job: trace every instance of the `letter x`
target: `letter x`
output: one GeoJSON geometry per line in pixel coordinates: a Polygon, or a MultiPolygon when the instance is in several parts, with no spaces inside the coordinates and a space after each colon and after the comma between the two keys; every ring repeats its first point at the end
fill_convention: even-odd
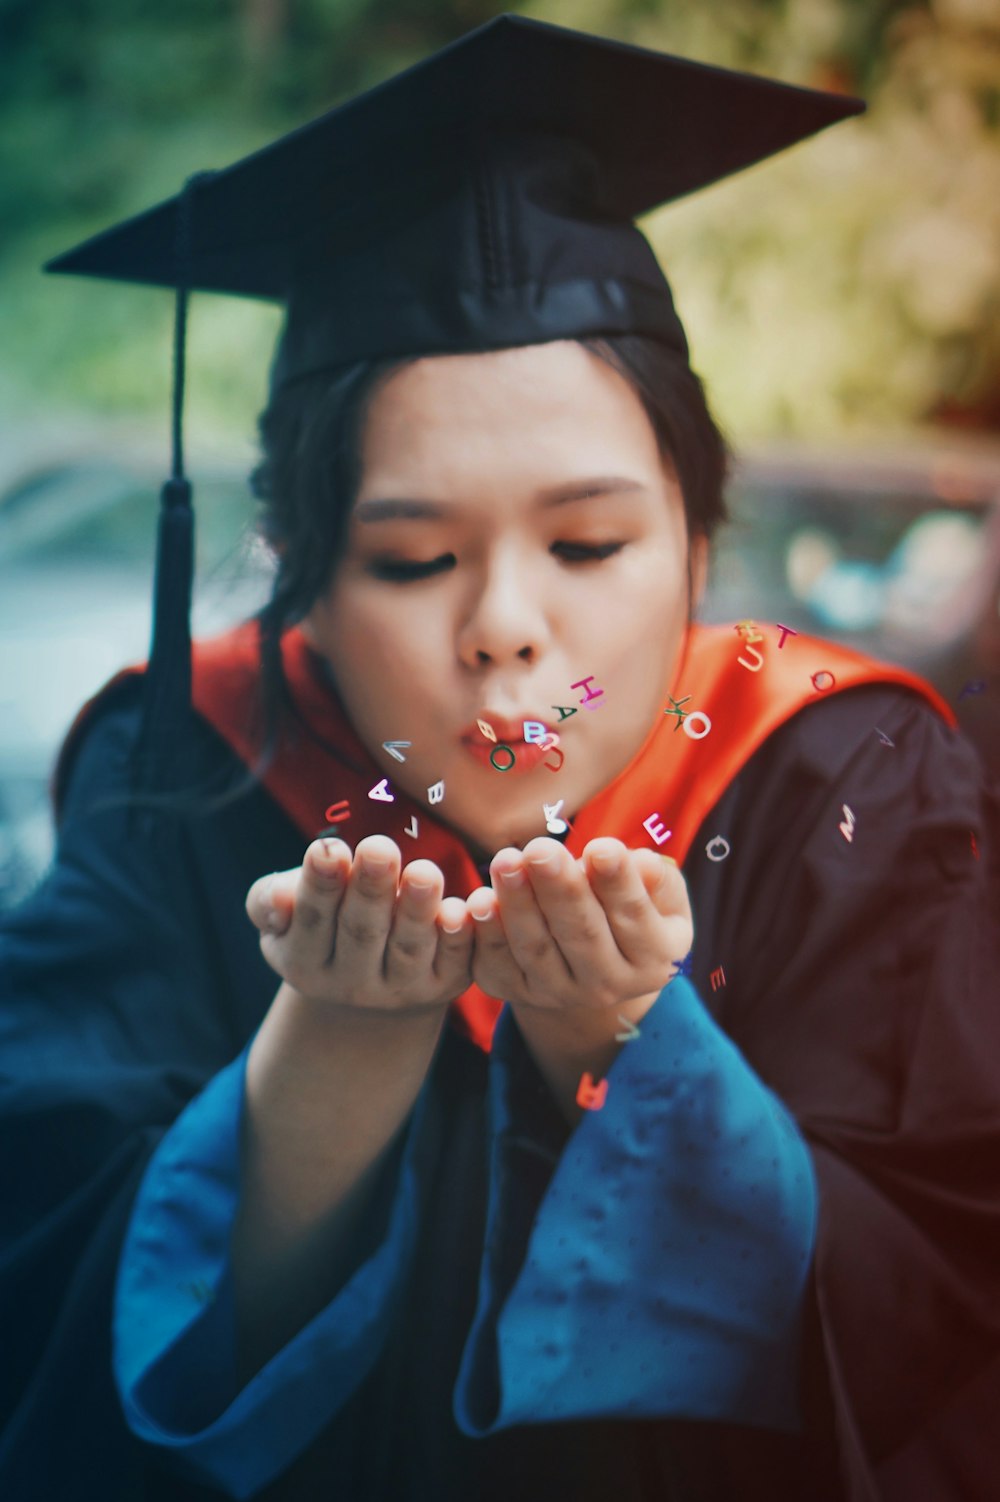
{"type": "Polygon", "coordinates": [[[672,695],[667,695],[673,707],[665,710],[665,714],[672,714],[676,716],[678,722],[675,726],[675,730],[680,727],[688,712],[684,711],[681,706],[689,701],[691,694],[689,694],[679,701],[675,700],[672,695]]]}

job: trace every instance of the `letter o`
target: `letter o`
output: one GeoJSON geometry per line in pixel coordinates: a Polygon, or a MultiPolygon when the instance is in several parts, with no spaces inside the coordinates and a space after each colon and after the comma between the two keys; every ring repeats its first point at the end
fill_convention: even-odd
{"type": "Polygon", "coordinates": [[[692,739],[698,741],[706,737],[710,732],[712,728],[711,720],[704,712],[696,710],[688,713],[682,722],[682,730],[692,739]],[[704,727],[698,734],[691,728],[692,722],[696,720],[700,722],[704,727]]]}
{"type": "Polygon", "coordinates": [[[820,691],[825,691],[833,687],[836,682],[835,676],[827,670],[819,670],[811,676],[811,681],[815,690],[820,691]],[[820,679],[829,680],[820,683],[820,679]]]}
{"type": "Polygon", "coordinates": [[[511,747],[505,743],[498,743],[493,749],[490,754],[490,759],[491,763],[497,770],[504,771],[510,770],[515,764],[516,758],[514,753],[511,747]],[[506,751],[510,757],[510,761],[504,766],[500,766],[495,759],[498,751],[506,751]]]}
{"type": "Polygon", "coordinates": [[[728,841],[723,837],[717,835],[706,844],[705,851],[708,858],[714,862],[719,862],[725,859],[730,852],[731,847],[728,841]],[[713,854],[713,847],[720,845],[723,847],[721,854],[713,854]]]}

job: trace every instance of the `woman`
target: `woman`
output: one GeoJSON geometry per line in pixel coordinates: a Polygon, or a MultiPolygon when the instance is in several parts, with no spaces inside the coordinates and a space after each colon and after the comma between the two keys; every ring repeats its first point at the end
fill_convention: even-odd
{"type": "MultiPolygon", "coordinates": [[[[193,649],[192,714],[173,722],[173,800],[133,775],[157,705],[142,665],[119,674],[75,724],[57,769],[60,846],[52,873],[4,934],[15,1223],[4,1293],[17,1337],[1,1476],[15,1497],[548,1497],[987,1498],[994,1468],[985,1417],[997,1392],[997,1020],[985,997],[997,956],[997,807],[947,709],[920,681],[774,623],[705,630],[691,625],[722,503],[725,454],[668,298],[628,225],[607,249],[567,185],[584,182],[578,150],[490,140],[477,167],[434,206],[485,276],[471,311],[467,282],[412,254],[430,233],[422,210],[375,247],[359,238],[332,284],[312,265],[293,285],[255,483],[279,566],[273,598],[258,620],[193,649]],[[393,285],[422,267],[422,296],[393,305],[393,285]]],[[[212,239],[211,183],[179,213],[178,254],[197,286],[212,239]]],[[[639,74],[652,56],[558,33],[566,54],[639,74]]],[[[472,36],[521,37],[524,69],[556,29],[504,18],[472,36]]]]}

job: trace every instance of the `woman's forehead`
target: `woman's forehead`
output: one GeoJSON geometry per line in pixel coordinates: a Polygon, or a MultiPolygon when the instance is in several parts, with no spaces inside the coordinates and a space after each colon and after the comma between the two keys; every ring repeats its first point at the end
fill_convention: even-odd
{"type": "MultiPolygon", "coordinates": [[[[620,373],[573,341],[556,341],[548,344],[521,346],[470,355],[424,357],[392,372],[375,392],[367,408],[362,449],[365,470],[404,460],[408,467],[425,465],[436,474],[447,464],[463,470],[502,462],[505,468],[524,466],[534,474],[553,463],[559,471],[571,457],[581,473],[617,473],[623,464],[648,464],[655,454],[655,436],[639,396],[620,373]]],[[[552,481],[567,477],[557,472],[552,481]]]]}

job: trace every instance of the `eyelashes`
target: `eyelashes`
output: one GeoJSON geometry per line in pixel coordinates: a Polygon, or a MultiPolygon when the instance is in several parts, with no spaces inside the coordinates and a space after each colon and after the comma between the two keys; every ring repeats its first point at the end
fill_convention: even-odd
{"type": "Polygon", "coordinates": [[[429,577],[444,570],[454,562],[454,555],[444,555],[427,563],[414,563],[385,559],[371,561],[366,570],[376,578],[396,582],[405,582],[429,577]]]}
{"type": "MultiPolygon", "coordinates": [[[[452,553],[424,563],[387,559],[375,559],[366,568],[374,577],[392,582],[408,582],[428,578],[451,567],[456,561],[452,553]]],[[[598,545],[559,543],[553,545],[553,553],[558,552],[565,563],[587,563],[601,561],[619,552],[626,545],[622,542],[611,542],[598,545]]]]}

